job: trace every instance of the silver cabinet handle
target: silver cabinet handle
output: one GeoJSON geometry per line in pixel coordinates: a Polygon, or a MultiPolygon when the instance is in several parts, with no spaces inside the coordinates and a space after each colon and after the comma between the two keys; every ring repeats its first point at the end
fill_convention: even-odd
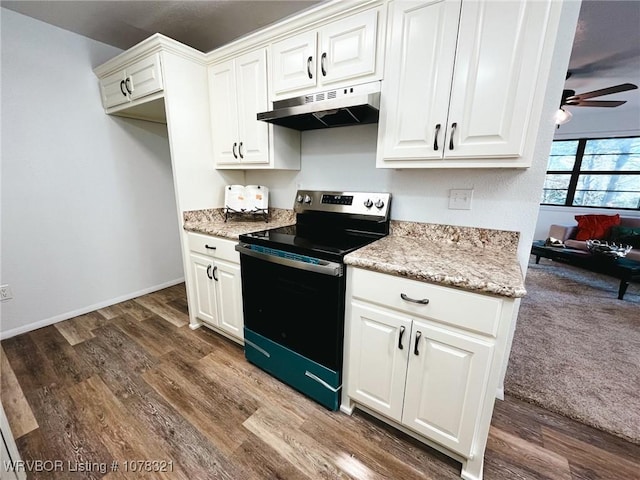
{"type": "Polygon", "coordinates": [[[243,153],[242,152],[243,142],[240,142],[239,144],[238,151],[240,158],[243,159],[244,157],[243,153]]]}
{"type": "Polygon", "coordinates": [[[307,70],[309,79],[313,79],[313,75],[311,69],[312,56],[309,56],[307,62],[307,70]]]}
{"type": "Polygon", "coordinates": [[[327,57],[327,53],[325,52],[323,52],[321,58],[321,67],[322,75],[326,77],[327,73],[325,66],[325,62],[327,57]]]}
{"type": "Polygon", "coordinates": [[[237,142],[234,142],[232,149],[233,156],[237,159],[238,157],[236,152],[237,142]]]}
{"type": "Polygon", "coordinates": [[[439,148],[438,143],[438,138],[439,132],[441,128],[441,124],[437,124],[435,128],[434,142],[434,146],[433,148],[436,152],[439,148]]]}
{"type": "Polygon", "coordinates": [[[420,339],[422,335],[423,334],[419,331],[417,331],[416,334],[414,348],[414,353],[417,357],[419,355],[419,351],[418,348],[420,339]]]}
{"type": "Polygon", "coordinates": [[[454,138],[454,134],[457,127],[457,123],[453,122],[455,123],[452,123],[451,128],[450,138],[449,149],[452,150],[454,149],[454,144],[453,142],[454,138]]]}
{"type": "Polygon", "coordinates": [[[415,299],[408,297],[406,294],[402,293],[400,295],[403,300],[414,303],[423,305],[427,305],[429,303],[429,299],[428,298],[420,299],[415,299]]]}
{"type": "Polygon", "coordinates": [[[400,330],[398,344],[398,348],[402,350],[403,349],[402,340],[405,331],[405,327],[401,325],[400,330]]]}

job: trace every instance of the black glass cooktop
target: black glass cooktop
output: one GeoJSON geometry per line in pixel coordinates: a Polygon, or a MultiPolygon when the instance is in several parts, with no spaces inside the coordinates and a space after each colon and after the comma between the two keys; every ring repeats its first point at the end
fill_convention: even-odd
{"type": "Polygon", "coordinates": [[[335,261],[342,261],[343,256],[380,238],[385,235],[339,230],[315,229],[307,226],[293,225],[240,235],[240,241],[245,243],[261,245],[267,247],[335,261]]]}

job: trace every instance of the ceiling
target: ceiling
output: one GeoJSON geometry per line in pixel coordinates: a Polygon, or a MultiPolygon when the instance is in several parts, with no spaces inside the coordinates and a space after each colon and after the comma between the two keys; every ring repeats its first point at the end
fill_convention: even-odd
{"type": "MultiPolygon", "coordinates": [[[[569,65],[570,78],[565,83],[566,88],[582,93],[628,82],[640,86],[640,2],[625,0],[621,1],[583,0],[569,65]]],[[[640,89],[629,91],[597,98],[593,100],[626,100],[627,104],[615,108],[616,112],[633,108],[640,109],[640,89]]],[[[605,110],[601,108],[577,107],[569,107],[574,115],[579,111],[605,110]]]]}
{"type": "MultiPolygon", "coordinates": [[[[93,0],[75,1],[1,0],[1,6],[76,33],[126,50],[156,32],[161,33],[204,52],[210,51],[233,40],[326,0],[252,0],[150,1],[109,1],[93,0]]],[[[565,86],[581,93],[628,82],[640,85],[640,1],[583,0],[569,68],[572,74],[565,86]]],[[[640,90],[633,90],[600,98],[604,100],[628,100],[626,104],[615,109],[640,108],[640,90]]],[[[571,107],[575,116],[578,110],[595,110],[595,108],[571,107]]]]}
{"type": "Polygon", "coordinates": [[[235,39],[317,4],[322,0],[219,0],[181,1],[159,0],[154,1],[90,0],[62,1],[54,0],[1,0],[0,5],[8,9],[122,49],[127,49],[153,34],[158,32],[204,52],[208,52],[235,39]]]}

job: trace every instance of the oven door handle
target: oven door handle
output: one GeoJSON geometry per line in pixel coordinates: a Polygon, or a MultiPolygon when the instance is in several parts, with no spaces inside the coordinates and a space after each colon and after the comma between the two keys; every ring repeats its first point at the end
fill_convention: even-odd
{"type": "Polygon", "coordinates": [[[235,246],[235,250],[242,254],[254,257],[268,262],[321,274],[339,277],[343,275],[343,266],[339,263],[322,260],[319,260],[320,264],[314,264],[268,254],[252,250],[248,244],[239,243],[235,246]]]}

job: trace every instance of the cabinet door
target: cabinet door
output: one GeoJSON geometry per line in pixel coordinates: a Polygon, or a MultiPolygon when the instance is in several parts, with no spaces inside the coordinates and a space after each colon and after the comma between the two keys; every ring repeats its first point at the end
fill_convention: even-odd
{"type": "Polygon", "coordinates": [[[125,89],[123,82],[126,77],[124,71],[119,71],[100,80],[100,86],[103,105],[105,109],[129,102],[130,100],[129,96],[125,89]]]}
{"type": "Polygon", "coordinates": [[[233,60],[210,67],[208,72],[212,137],[215,164],[236,164],[240,161],[238,153],[239,140],[238,129],[238,117],[235,73],[233,60]]]}
{"type": "Polygon", "coordinates": [[[160,54],[157,53],[138,62],[126,69],[126,85],[130,93],[131,101],[140,98],[163,89],[162,75],[160,61],[160,54]]]}
{"type": "Polygon", "coordinates": [[[328,85],[367,75],[373,75],[376,70],[376,46],[378,15],[378,10],[372,10],[329,24],[320,31],[320,45],[317,70],[321,85],[328,85]]]}
{"type": "Polygon", "coordinates": [[[214,280],[216,284],[217,295],[219,310],[219,317],[218,326],[230,334],[241,339],[243,338],[243,315],[241,281],[241,273],[239,265],[219,260],[216,260],[215,267],[214,280]]]}
{"type": "Polygon", "coordinates": [[[411,319],[368,304],[352,301],[350,341],[349,390],[348,395],[356,401],[396,421],[400,421],[402,416],[407,359],[410,348],[410,339],[411,319]]]}
{"type": "Polygon", "coordinates": [[[542,0],[530,2],[502,2],[482,1],[464,2],[462,7],[455,70],[453,80],[448,125],[449,129],[456,123],[455,131],[448,134],[446,158],[491,157],[514,157],[522,154],[531,107],[533,103],[551,6],[551,2],[542,0]],[[453,134],[453,150],[448,149],[453,134]]]}
{"type": "Polygon", "coordinates": [[[389,44],[386,56],[384,81],[382,86],[378,148],[378,166],[394,167],[393,160],[418,159],[440,159],[443,155],[451,81],[453,70],[460,9],[460,0],[423,1],[395,1],[391,7],[391,28],[389,34],[389,44]]]}
{"type": "Polygon", "coordinates": [[[238,109],[239,135],[238,155],[242,163],[269,163],[269,156],[268,123],[256,120],[257,113],[268,110],[268,104],[266,58],[266,48],[247,54],[235,60],[236,85],[238,109]]]}
{"type": "Polygon", "coordinates": [[[411,337],[406,342],[410,344],[404,408],[402,423],[421,434],[460,454],[468,457],[471,453],[473,437],[487,384],[493,347],[491,343],[483,341],[425,323],[414,319],[411,337]]]}
{"type": "Polygon", "coordinates": [[[316,59],[316,39],[317,35],[315,31],[303,33],[276,43],[271,46],[272,62],[271,66],[273,89],[274,96],[284,97],[293,96],[292,92],[315,87],[316,83],[316,66],[318,59],[316,59]]]}
{"type": "Polygon", "coordinates": [[[193,284],[192,291],[195,295],[195,305],[190,305],[190,308],[195,308],[195,316],[201,320],[214,325],[218,325],[217,309],[215,293],[213,282],[213,263],[212,259],[199,255],[191,253],[190,258],[193,284]]]}

